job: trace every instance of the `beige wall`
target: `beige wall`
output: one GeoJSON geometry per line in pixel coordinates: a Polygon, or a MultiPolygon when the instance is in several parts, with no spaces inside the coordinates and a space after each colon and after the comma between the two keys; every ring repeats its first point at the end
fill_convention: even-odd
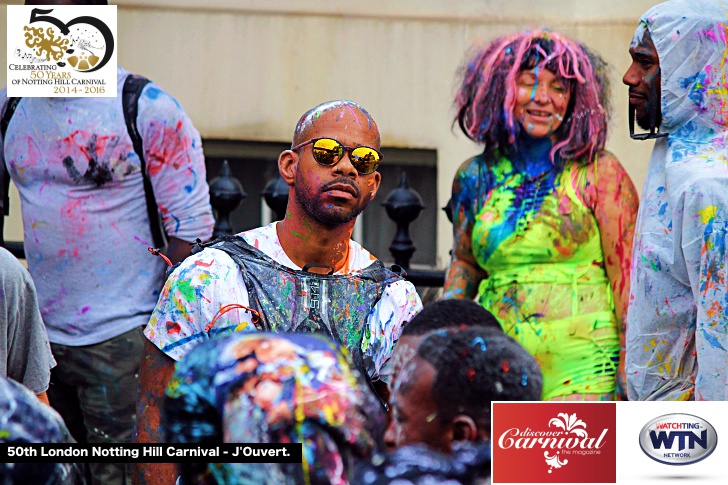
{"type": "MultiPolygon", "coordinates": [[[[347,1],[219,0],[118,0],[119,61],[127,69],[150,77],[178,98],[204,137],[273,141],[288,141],[297,118],[307,109],[323,101],[348,97],[365,106],[379,123],[385,145],[438,150],[438,207],[448,201],[451,179],[460,163],[480,149],[451,128],[453,78],[467,48],[476,40],[482,41],[523,28],[545,26],[573,35],[601,54],[611,65],[614,113],[608,147],[619,157],[640,189],[652,143],[630,141],[626,125],[627,92],[620,79],[630,62],[627,50],[638,17],[658,0],[376,0],[347,1]]],[[[438,265],[445,266],[451,243],[450,227],[443,213],[438,222],[438,265]]],[[[19,203],[16,197],[5,239],[20,240],[19,203]]],[[[6,9],[0,9],[0,25],[6,26],[6,9]]],[[[6,49],[0,49],[0,62],[5,65],[6,49]]],[[[0,85],[5,85],[5,70],[1,70],[0,85]]]]}

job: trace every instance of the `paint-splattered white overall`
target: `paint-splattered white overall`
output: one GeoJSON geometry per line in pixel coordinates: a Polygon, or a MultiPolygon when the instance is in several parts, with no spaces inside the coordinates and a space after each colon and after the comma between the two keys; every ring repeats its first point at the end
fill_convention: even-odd
{"type": "Polygon", "coordinates": [[[641,19],[633,43],[642,37],[645,28],[649,29],[660,59],[663,121],[660,130],[669,133],[668,137],[657,140],[650,160],[635,233],[630,305],[628,314],[626,370],[630,400],[728,400],[728,286],[726,280],[726,235],[728,228],[728,49],[725,44],[728,25],[728,2],[717,0],[676,0],[653,7],[641,19]]]}

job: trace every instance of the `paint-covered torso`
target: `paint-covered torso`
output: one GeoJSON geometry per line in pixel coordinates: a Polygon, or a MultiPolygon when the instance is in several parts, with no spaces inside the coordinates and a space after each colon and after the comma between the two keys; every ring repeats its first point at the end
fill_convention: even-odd
{"type": "MultiPolygon", "coordinates": [[[[127,131],[122,108],[121,93],[128,72],[119,67],[117,96],[106,98],[22,98],[9,124],[0,155],[0,164],[4,161],[21,198],[25,249],[29,269],[37,287],[41,311],[51,342],[67,345],[90,345],[109,339],[147,323],[164,281],[164,262],[148,253],[147,249],[152,243],[140,162],[127,131]]],[[[139,97],[137,124],[144,146],[147,170],[168,235],[184,240],[210,237],[213,224],[200,137],[177,101],[151,82],[139,97]]],[[[0,108],[6,104],[5,91],[0,93],[0,108]]]]}
{"type": "Polygon", "coordinates": [[[592,211],[578,195],[586,184],[586,167],[575,162],[566,163],[563,169],[555,168],[549,160],[512,161],[500,156],[490,168],[480,156],[471,163],[473,171],[487,171],[478,186],[486,188],[473,194],[473,214],[472,248],[476,261],[489,275],[479,285],[478,301],[497,317],[505,331],[528,349],[539,362],[544,373],[544,398],[575,393],[607,393],[613,391],[613,361],[618,350],[617,325],[609,282],[604,267],[599,228],[592,211]],[[584,368],[568,367],[568,361],[584,360],[584,368]],[[595,365],[602,369],[596,374],[588,370],[595,365]],[[595,348],[605,358],[594,358],[595,348]],[[600,382],[595,385],[593,381],[596,376],[600,382]]]}
{"type": "Polygon", "coordinates": [[[520,265],[549,264],[584,264],[601,263],[603,259],[598,226],[591,210],[585,206],[575,191],[574,184],[584,181],[584,169],[573,163],[561,170],[548,166],[529,173],[528,169],[522,169],[502,156],[491,169],[493,176],[493,186],[482,199],[483,203],[475,217],[472,240],[476,259],[481,267],[491,274],[503,270],[508,270],[520,265]]]}
{"type": "MultiPolygon", "coordinates": [[[[255,332],[260,330],[248,312],[234,310],[218,315],[221,307],[234,303],[250,306],[251,301],[247,284],[252,282],[228,253],[213,247],[209,247],[185,260],[168,279],[145,332],[146,336],[166,354],[176,360],[181,359],[199,343],[216,334],[236,331],[255,332]]],[[[404,327],[422,308],[422,304],[414,286],[408,281],[400,279],[386,285],[373,308],[367,307],[368,314],[362,328],[354,332],[345,331],[348,321],[336,320],[335,325],[342,331],[355,335],[370,378],[376,380],[389,375],[385,365],[389,360],[404,327]]],[[[279,315],[273,315],[276,309],[269,305],[265,312],[277,322],[269,322],[267,329],[286,331],[298,323],[302,308],[295,308],[293,292],[303,289],[286,278],[278,278],[276,273],[266,272],[255,277],[272,279],[269,291],[280,291],[280,295],[266,299],[268,305],[276,299],[280,305],[286,305],[279,315]],[[287,317],[297,319],[288,323],[280,322],[287,317]]],[[[301,270],[288,256],[282,246],[276,232],[276,222],[267,226],[239,234],[250,245],[280,265],[293,270],[301,270]]],[[[350,240],[347,261],[338,275],[360,274],[377,259],[355,241],[350,240]]],[[[360,305],[367,299],[354,294],[350,298],[351,305],[360,305]]],[[[304,301],[312,301],[311,295],[308,291],[304,301]]]]}

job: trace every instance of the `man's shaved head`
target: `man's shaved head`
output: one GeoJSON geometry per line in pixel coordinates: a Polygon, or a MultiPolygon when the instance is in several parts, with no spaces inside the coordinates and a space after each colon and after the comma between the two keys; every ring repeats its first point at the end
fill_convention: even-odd
{"type": "MultiPolygon", "coordinates": [[[[376,141],[371,146],[379,150],[381,141],[376,123],[368,112],[358,104],[352,101],[346,100],[336,100],[323,103],[309,110],[301,117],[296,125],[293,137],[292,146],[295,146],[310,139],[310,134],[316,126],[321,116],[326,113],[337,110],[341,112],[337,118],[343,119],[346,114],[351,114],[357,119],[364,117],[363,122],[367,124],[366,129],[376,131],[376,141]],[[364,116],[357,116],[360,114],[364,116]]],[[[363,121],[357,121],[358,124],[363,121]]]]}

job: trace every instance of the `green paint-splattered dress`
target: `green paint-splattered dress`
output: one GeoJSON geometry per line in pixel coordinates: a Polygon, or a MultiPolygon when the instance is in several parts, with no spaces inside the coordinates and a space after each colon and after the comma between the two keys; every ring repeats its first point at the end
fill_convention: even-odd
{"type": "Polygon", "coordinates": [[[461,172],[461,177],[473,176],[477,183],[461,180],[461,187],[480,187],[470,200],[473,214],[472,249],[478,263],[489,275],[479,284],[478,299],[480,304],[495,315],[506,333],[516,339],[538,360],[544,376],[543,400],[573,394],[605,394],[615,391],[615,377],[619,354],[619,334],[610,285],[605,270],[599,230],[593,213],[576,194],[578,189],[586,186],[585,166],[572,162],[562,169],[554,168],[549,159],[531,160],[518,166],[502,156],[489,169],[481,157],[476,157],[467,169],[461,172]]]}

